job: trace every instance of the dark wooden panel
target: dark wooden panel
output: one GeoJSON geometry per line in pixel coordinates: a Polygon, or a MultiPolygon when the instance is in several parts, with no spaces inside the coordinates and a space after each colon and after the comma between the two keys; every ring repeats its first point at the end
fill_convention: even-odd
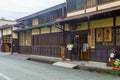
{"type": "Polygon", "coordinates": [[[55,46],[49,46],[45,45],[47,46],[43,45],[45,46],[33,46],[32,49],[32,54],[35,54],[45,56],[49,56],[56,57],[60,57],[61,53],[60,48],[60,46],[55,45],[57,46],[53,45],[55,46]]]}
{"type": "Polygon", "coordinates": [[[92,50],[90,54],[90,59],[91,61],[104,62],[108,62],[109,57],[110,53],[110,50],[114,47],[110,46],[102,46],[98,45],[100,46],[96,48],[94,53],[93,51],[92,53],[92,50]]]}
{"type": "Polygon", "coordinates": [[[65,32],[65,43],[67,44],[71,42],[71,37],[70,32],[65,32]]]}
{"type": "Polygon", "coordinates": [[[33,44],[34,46],[45,45],[58,45],[62,44],[62,39],[63,39],[61,31],[60,33],[56,33],[46,34],[34,35],[33,38],[33,44]]]}
{"type": "Polygon", "coordinates": [[[100,3],[106,2],[111,0],[98,0],[99,4],[100,3]]]}
{"type": "Polygon", "coordinates": [[[0,51],[2,51],[2,43],[0,46],[0,51]]]}
{"type": "Polygon", "coordinates": [[[91,61],[95,61],[96,57],[95,52],[97,50],[91,49],[90,48],[89,59],[91,61]]]}
{"type": "Polygon", "coordinates": [[[13,43],[12,47],[13,45],[12,50],[14,52],[19,52],[19,40],[17,39],[13,39],[13,43]]]}
{"type": "Polygon", "coordinates": [[[101,53],[102,55],[101,50],[96,50],[96,57],[101,57],[102,56],[101,53]]]}
{"type": "Polygon", "coordinates": [[[76,9],[76,0],[67,0],[67,10],[68,12],[76,9]]]}
{"type": "Polygon", "coordinates": [[[22,53],[27,54],[31,54],[32,52],[32,47],[30,46],[19,46],[19,52],[22,53]]]}

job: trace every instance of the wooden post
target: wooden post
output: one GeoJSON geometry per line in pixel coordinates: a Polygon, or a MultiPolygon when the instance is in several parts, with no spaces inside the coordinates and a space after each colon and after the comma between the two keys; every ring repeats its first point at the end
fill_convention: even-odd
{"type": "Polygon", "coordinates": [[[60,45],[61,51],[61,60],[64,61],[66,60],[66,53],[65,55],[66,51],[65,53],[66,49],[64,44],[62,44],[60,45]]]}
{"type": "MultiPolygon", "coordinates": [[[[90,33],[90,16],[88,16],[88,39],[90,39],[90,35],[92,34],[90,33]]],[[[89,47],[88,47],[88,56],[89,58],[88,59],[90,59],[90,45],[89,45],[89,42],[88,42],[89,47]]],[[[88,41],[90,41],[88,40],[88,41]]]]}
{"type": "Polygon", "coordinates": [[[99,1],[97,0],[96,1],[96,9],[98,12],[98,5],[99,1]]]}
{"type": "Polygon", "coordinates": [[[13,25],[11,28],[11,54],[13,54],[13,49],[14,51],[13,47],[14,49],[13,44],[13,25]]]}
{"type": "Polygon", "coordinates": [[[114,15],[113,20],[113,38],[114,48],[116,48],[116,17],[114,15]]]}
{"type": "Polygon", "coordinates": [[[18,48],[17,52],[20,53],[20,32],[17,32],[18,40],[18,48]]]}
{"type": "Polygon", "coordinates": [[[4,44],[3,33],[3,29],[1,29],[1,52],[5,51],[4,50],[3,45],[4,47],[3,42],[4,44]]]}
{"type": "Polygon", "coordinates": [[[87,2],[88,1],[84,0],[84,8],[86,14],[87,3],[87,2]]]}
{"type": "Polygon", "coordinates": [[[61,11],[62,11],[62,18],[66,17],[65,16],[64,12],[65,14],[64,8],[64,6],[61,11]]]}
{"type": "Polygon", "coordinates": [[[90,16],[88,16],[88,35],[90,35],[90,16]]]}
{"type": "Polygon", "coordinates": [[[61,28],[63,27],[62,32],[62,44],[60,45],[61,51],[61,60],[64,61],[66,60],[66,53],[65,40],[65,24],[63,24],[62,23],[61,28]]]}
{"type": "Polygon", "coordinates": [[[63,35],[62,33],[63,40],[64,41],[62,41],[65,46],[65,24],[63,24],[63,30],[62,31],[63,35]]]}

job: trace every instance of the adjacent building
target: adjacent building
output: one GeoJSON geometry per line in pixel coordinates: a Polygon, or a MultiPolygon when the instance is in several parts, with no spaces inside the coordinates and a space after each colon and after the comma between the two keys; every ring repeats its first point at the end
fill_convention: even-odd
{"type": "Polygon", "coordinates": [[[11,26],[17,23],[14,21],[2,19],[0,19],[0,50],[4,52],[8,52],[11,51],[12,35],[11,36],[12,33],[12,27],[11,26]]]}

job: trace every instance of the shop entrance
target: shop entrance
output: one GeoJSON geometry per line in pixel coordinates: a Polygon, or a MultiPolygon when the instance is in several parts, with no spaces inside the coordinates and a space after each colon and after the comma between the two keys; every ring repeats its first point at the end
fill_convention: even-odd
{"type": "Polygon", "coordinates": [[[6,52],[10,52],[11,50],[11,44],[12,42],[11,35],[6,35],[8,36],[3,36],[3,49],[2,47],[3,50],[1,51],[6,52]]]}
{"type": "Polygon", "coordinates": [[[74,45],[72,52],[72,58],[76,60],[88,60],[89,58],[88,45],[88,37],[87,33],[83,32],[85,33],[81,33],[75,34],[72,36],[72,42],[74,45]]]}

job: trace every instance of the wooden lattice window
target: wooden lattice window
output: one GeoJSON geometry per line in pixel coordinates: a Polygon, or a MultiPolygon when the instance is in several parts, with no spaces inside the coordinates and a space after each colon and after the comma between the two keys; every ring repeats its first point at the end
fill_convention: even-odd
{"type": "Polygon", "coordinates": [[[31,46],[31,32],[27,31],[29,32],[26,32],[26,46],[31,46]]]}
{"type": "Polygon", "coordinates": [[[120,28],[117,28],[116,31],[116,45],[119,46],[120,46],[120,28]]]}
{"type": "Polygon", "coordinates": [[[76,9],[76,0],[67,0],[67,9],[68,13],[70,11],[72,11],[76,9]]]}
{"type": "Polygon", "coordinates": [[[11,36],[5,36],[3,39],[3,43],[11,43],[12,41],[11,36]]]}
{"type": "Polygon", "coordinates": [[[76,0],[76,8],[79,9],[83,9],[84,7],[84,0],[76,0]]]}
{"type": "Polygon", "coordinates": [[[98,0],[99,4],[100,3],[106,2],[111,0],[98,0]]]}
{"type": "Polygon", "coordinates": [[[96,0],[86,0],[87,2],[86,3],[87,7],[91,7],[96,5],[96,0]]]}
{"type": "Polygon", "coordinates": [[[25,34],[26,33],[22,32],[20,34],[19,42],[20,46],[24,46],[25,44],[25,34]]]}

